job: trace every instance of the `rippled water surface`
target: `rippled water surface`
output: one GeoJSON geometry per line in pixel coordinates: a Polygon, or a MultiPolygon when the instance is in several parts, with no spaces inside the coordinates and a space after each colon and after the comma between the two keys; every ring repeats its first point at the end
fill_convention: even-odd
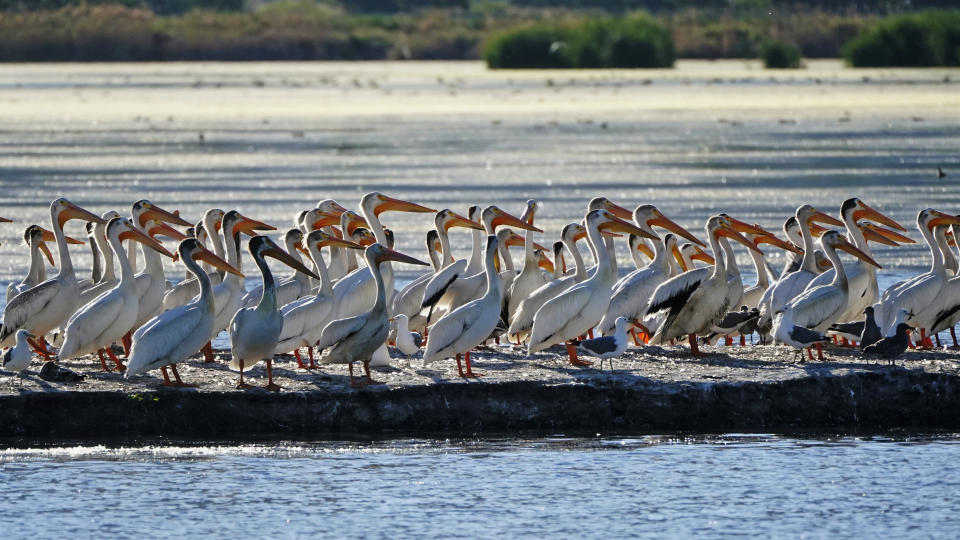
{"type": "Polygon", "coordinates": [[[955,537],[960,530],[960,471],[954,466],[959,449],[957,435],[893,439],[884,437],[812,439],[733,435],[716,437],[556,438],[525,440],[403,440],[368,443],[335,442],[191,447],[166,446],[129,448],[85,447],[0,451],[0,518],[5,538],[66,537],[95,533],[121,536],[310,537],[409,537],[415,535],[447,537],[660,537],[741,535],[791,537],[955,537]]]}

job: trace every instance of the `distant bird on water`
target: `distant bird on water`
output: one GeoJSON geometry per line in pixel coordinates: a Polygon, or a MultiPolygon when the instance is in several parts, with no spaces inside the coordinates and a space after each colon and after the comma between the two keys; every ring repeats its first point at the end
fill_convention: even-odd
{"type": "Polygon", "coordinates": [[[603,359],[610,359],[612,369],[612,358],[621,356],[626,351],[628,342],[627,337],[627,318],[621,316],[616,319],[615,324],[615,331],[610,335],[580,341],[576,343],[577,350],[582,354],[599,358],[601,359],[601,368],[603,359]]]}
{"type": "Polygon", "coordinates": [[[938,179],[941,179],[947,176],[947,173],[944,172],[941,167],[938,167],[937,170],[937,175],[938,179]]]}
{"type": "Polygon", "coordinates": [[[909,344],[908,333],[914,328],[905,323],[899,323],[893,336],[884,338],[873,344],[863,349],[863,355],[875,355],[889,360],[894,363],[895,359],[905,352],[909,344]]]}

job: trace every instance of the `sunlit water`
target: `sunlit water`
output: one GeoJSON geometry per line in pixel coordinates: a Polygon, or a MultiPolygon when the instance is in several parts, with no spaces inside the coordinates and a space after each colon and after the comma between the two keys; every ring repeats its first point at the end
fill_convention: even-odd
{"type": "Polygon", "coordinates": [[[0,451],[0,516],[5,538],[90,536],[236,537],[508,537],[575,538],[727,536],[824,537],[955,537],[960,528],[960,470],[953,466],[960,447],[956,436],[889,439],[885,437],[812,439],[732,435],[716,437],[667,437],[453,441],[406,440],[365,443],[278,443],[240,446],[112,448],[88,447],[0,451]]]}

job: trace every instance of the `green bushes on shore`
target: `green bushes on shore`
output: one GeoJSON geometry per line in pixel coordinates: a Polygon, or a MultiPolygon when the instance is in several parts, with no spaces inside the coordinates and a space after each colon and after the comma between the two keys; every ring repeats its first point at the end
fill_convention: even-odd
{"type": "Polygon", "coordinates": [[[852,40],[844,48],[844,55],[848,63],[855,67],[883,67],[888,66],[905,67],[960,66],[960,11],[930,11],[920,13],[890,17],[882,20],[876,26],[852,40]]]}
{"type": "Polygon", "coordinates": [[[503,32],[491,38],[484,49],[483,56],[489,67],[500,69],[550,68],[651,68],[672,66],[675,58],[672,36],[667,30],[650,17],[639,13],[621,19],[599,18],[570,23],[540,23],[503,32]]]}
{"type": "Polygon", "coordinates": [[[764,62],[764,67],[776,69],[793,69],[801,67],[801,51],[796,47],[786,43],[771,41],[762,46],[761,51],[761,56],[764,62]]]}

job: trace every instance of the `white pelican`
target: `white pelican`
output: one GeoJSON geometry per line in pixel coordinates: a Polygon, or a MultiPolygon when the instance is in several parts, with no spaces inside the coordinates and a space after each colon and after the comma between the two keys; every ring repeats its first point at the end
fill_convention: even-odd
{"type": "Polygon", "coordinates": [[[53,267],[54,265],[52,255],[44,239],[44,229],[36,225],[31,225],[24,231],[24,241],[29,249],[30,255],[30,266],[26,277],[18,283],[11,282],[7,288],[7,302],[18,294],[33,287],[46,280],[46,267],[43,259],[44,255],[53,267]]]}
{"type": "MultiPolygon", "coordinates": [[[[657,240],[655,236],[640,228],[617,217],[609,210],[592,210],[586,215],[585,222],[589,241],[597,252],[598,266],[591,277],[546,302],[535,314],[528,347],[528,355],[564,341],[572,340],[586,333],[600,321],[607,309],[616,276],[611,271],[611,262],[601,231],[606,230],[618,231],[657,240]]],[[[588,365],[590,363],[578,360],[573,342],[569,341],[566,349],[573,365],[588,365]]]]}
{"type": "MultiPolygon", "coordinates": [[[[833,264],[834,277],[828,284],[820,285],[806,290],[800,295],[786,304],[783,308],[792,311],[787,324],[782,324],[783,319],[780,315],[773,318],[773,334],[778,341],[788,341],[794,326],[800,326],[824,334],[829,328],[846,309],[849,295],[849,284],[845,269],[836,251],[838,249],[846,251],[870,265],[880,268],[871,256],[849,242],[837,231],[827,231],[820,237],[820,243],[824,253],[833,264]]],[[[817,346],[819,359],[822,359],[822,348],[818,341],[817,346]]]]}
{"type": "Polygon", "coordinates": [[[435,233],[440,244],[441,267],[433,273],[426,273],[415,280],[397,294],[394,300],[392,314],[404,314],[412,321],[414,329],[419,329],[427,325],[427,317],[418,316],[422,310],[423,295],[428,283],[435,277],[439,283],[446,282],[451,283],[458,278],[467,275],[468,261],[464,259],[455,260],[449,238],[449,229],[457,227],[461,227],[478,231],[485,230],[481,224],[471,219],[462,216],[448,209],[438,211],[435,217],[435,233]]]}
{"type": "Polygon", "coordinates": [[[333,312],[334,300],[333,286],[329,277],[328,269],[321,254],[321,248],[329,246],[331,250],[340,247],[351,249],[363,249],[361,245],[334,237],[321,230],[314,230],[308,234],[305,243],[319,273],[320,286],[315,295],[302,298],[281,308],[283,319],[283,327],[274,353],[279,354],[294,351],[299,367],[306,369],[316,369],[312,352],[313,345],[319,338],[324,326],[328,323],[333,312]],[[299,347],[307,347],[310,352],[310,366],[304,364],[299,353],[299,347]]]}
{"type": "Polygon", "coordinates": [[[335,320],[327,324],[322,331],[317,347],[325,350],[324,356],[320,359],[323,364],[346,363],[350,366],[351,385],[353,385],[353,363],[358,361],[363,362],[367,385],[374,382],[370,375],[369,367],[371,356],[385,343],[389,328],[386,306],[385,268],[380,264],[390,261],[404,262],[409,264],[428,265],[426,263],[390,249],[378,242],[365,249],[365,258],[369,267],[363,270],[371,273],[376,289],[376,295],[372,304],[368,311],[359,315],[335,320]]]}
{"type": "Polygon", "coordinates": [[[103,273],[102,258],[95,240],[95,224],[91,222],[87,222],[85,226],[91,251],[92,261],[91,278],[78,280],[78,288],[82,291],[97,283],[101,278],[103,273]]]}
{"type": "MultiPolygon", "coordinates": [[[[308,213],[303,220],[308,229],[314,230],[319,229],[332,236],[339,236],[335,231],[333,225],[338,224],[342,213],[347,210],[333,199],[326,199],[318,202],[315,208],[319,215],[308,213]]],[[[331,279],[334,283],[346,275],[346,251],[339,248],[331,248],[330,264],[328,270],[331,279]]]]}
{"type": "MultiPolygon", "coordinates": [[[[61,359],[75,358],[97,351],[104,350],[115,362],[119,371],[124,369],[120,362],[109,349],[112,343],[121,339],[135,324],[138,311],[138,297],[133,270],[122,245],[122,241],[128,239],[138,242],[172,258],[173,254],[164,249],[161,244],[138,229],[127,218],[114,218],[108,223],[106,233],[112,249],[120,265],[121,277],[116,286],[79,309],[67,322],[64,341],[59,353],[61,359]]],[[[102,353],[100,353],[100,362],[105,371],[108,370],[102,353]]]]}
{"type": "Polygon", "coordinates": [[[507,332],[508,338],[515,339],[518,343],[526,340],[533,325],[534,315],[546,302],[581,282],[587,279],[587,270],[581,254],[575,245],[578,240],[587,236],[586,228],[582,225],[577,223],[571,223],[564,227],[561,233],[561,240],[571,253],[574,259],[575,269],[574,273],[548,283],[542,287],[532,292],[522,301],[512,316],[507,332]]]}
{"type": "MultiPolygon", "coordinates": [[[[209,243],[218,258],[225,259],[226,254],[223,242],[217,232],[222,230],[222,220],[225,214],[223,210],[215,208],[205,211],[202,221],[202,228],[199,223],[195,228],[196,238],[203,244],[209,243]]],[[[165,294],[163,301],[163,309],[170,309],[188,302],[199,293],[199,282],[194,278],[188,278],[178,283],[165,294]]],[[[223,275],[215,270],[208,273],[212,285],[219,285],[222,281],[223,275]]]]}
{"type": "Polygon", "coordinates": [[[614,286],[607,310],[597,328],[605,334],[613,330],[616,319],[622,316],[631,321],[642,317],[649,298],[660,284],[670,277],[670,265],[669,260],[673,255],[665,246],[663,242],[653,229],[655,225],[703,246],[702,242],[685,229],[665,216],[654,205],[639,205],[634,211],[633,216],[634,223],[641,229],[654,238],[654,258],[649,264],[624,276],[614,286]]]}
{"type": "Polygon", "coordinates": [[[929,271],[913,278],[894,285],[883,292],[879,303],[875,308],[875,316],[884,336],[889,335],[894,329],[893,325],[896,320],[893,316],[902,309],[908,312],[908,317],[903,321],[921,330],[921,345],[927,345],[925,329],[932,326],[943,306],[942,292],[946,286],[948,278],[942,252],[934,238],[934,228],[960,223],[957,217],[928,208],[919,212],[917,219],[917,226],[930,250],[932,259],[932,265],[929,271]]]}
{"type": "MultiPolygon", "coordinates": [[[[311,293],[311,279],[309,274],[296,270],[293,275],[283,279],[279,279],[275,285],[275,291],[278,305],[283,306],[306,296],[311,293]]],[[[303,265],[303,261],[297,252],[310,255],[303,247],[304,233],[298,228],[288,229],[284,237],[284,245],[288,254],[303,265]]],[[[241,303],[243,307],[253,307],[258,303],[263,293],[263,284],[245,292],[241,303]]]]}
{"type": "Polygon", "coordinates": [[[684,243],[680,248],[681,259],[683,262],[683,266],[678,274],[690,270],[698,268],[693,261],[698,260],[705,263],[709,266],[715,265],[715,259],[709,254],[704,251],[701,247],[691,243],[684,243]]]}
{"type": "Polygon", "coordinates": [[[81,290],[78,306],[85,305],[97,297],[115,287],[119,280],[115,273],[114,254],[105,233],[106,225],[110,220],[121,216],[118,212],[111,210],[101,214],[102,223],[94,223],[94,230],[95,240],[99,251],[104,261],[104,272],[99,281],[86,289],[81,290]]]}
{"type": "MultiPolygon", "coordinates": [[[[864,259],[859,258],[844,270],[849,287],[848,304],[837,317],[837,322],[845,322],[860,318],[865,308],[876,303],[879,298],[879,291],[875,267],[864,259]]],[[[844,200],[840,214],[845,226],[847,239],[862,252],[872,258],[872,252],[862,231],[857,222],[862,219],[873,221],[903,231],[907,231],[899,223],[872,208],[858,198],[844,200]]],[[[833,282],[836,272],[835,266],[819,275],[808,285],[808,289],[833,282]]],[[[907,237],[899,236],[909,242],[914,242],[907,237]]]]}
{"type": "MultiPolygon", "coordinates": [[[[214,325],[209,340],[213,339],[222,331],[226,329],[240,307],[241,298],[244,291],[243,283],[238,273],[225,276],[221,283],[213,288],[215,311],[214,325]]],[[[245,217],[235,210],[231,210],[225,214],[222,220],[222,230],[226,247],[228,264],[242,272],[242,266],[240,248],[240,233],[253,236],[256,231],[277,230],[273,226],[245,217]]],[[[208,361],[213,354],[207,355],[208,361]]]]}
{"type": "Polygon", "coordinates": [[[209,277],[196,261],[202,260],[223,271],[242,276],[240,272],[208,250],[196,238],[187,238],[180,243],[178,249],[179,258],[190,269],[200,286],[200,294],[192,301],[165,312],[153,318],[134,332],[132,345],[125,377],[129,377],[160,367],[164,378],[164,385],[185,386],[176,369],[176,364],[183,361],[200,350],[203,345],[208,342],[214,324],[214,300],[209,277]],[[177,383],[171,383],[166,370],[167,364],[171,367],[177,383]]]}
{"type": "MultiPolygon", "coordinates": [[[[944,292],[942,296],[943,300],[941,307],[931,325],[930,334],[936,336],[938,332],[945,330],[949,330],[953,339],[953,344],[952,349],[960,348],[960,344],[958,344],[954,327],[960,320],[960,275],[955,275],[949,279],[944,292]]],[[[960,225],[952,225],[953,233],[949,244],[953,245],[957,245],[956,239],[960,236],[960,225]]]]}
{"type": "Polygon", "coordinates": [[[273,240],[266,236],[254,236],[249,240],[248,248],[261,273],[264,285],[261,292],[261,297],[256,307],[246,307],[237,311],[230,323],[229,329],[232,357],[229,368],[239,371],[241,377],[237,388],[248,388],[243,379],[243,372],[262,360],[266,360],[268,382],[265,388],[274,391],[282,389],[272,380],[272,359],[280,337],[284,321],[277,302],[276,283],[264,257],[272,257],[298,271],[319,279],[296,258],[280,248],[273,240]]]}
{"type": "Polygon", "coordinates": [[[761,315],[760,326],[766,325],[779,310],[788,302],[799,295],[820,272],[816,264],[815,251],[813,245],[813,236],[810,229],[812,223],[819,222],[842,227],[844,223],[821,212],[810,205],[806,204],[801,206],[796,210],[795,215],[799,228],[804,254],[799,269],[782,276],[770,289],[769,298],[760,307],[761,315]]]}
{"type": "Polygon", "coordinates": [[[48,353],[44,343],[44,335],[64,322],[76,309],[80,294],[74,269],[68,252],[66,236],[63,231],[63,224],[72,219],[80,219],[100,223],[102,219],[63,198],[59,198],[52,202],[50,208],[52,228],[58,247],[60,266],[58,274],[9,300],[4,310],[3,325],[0,331],[0,346],[10,346],[15,338],[16,330],[23,328],[38,337],[38,344],[42,353],[48,353]]]}
{"type": "MultiPolygon", "coordinates": [[[[377,286],[374,279],[374,274],[363,268],[350,273],[335,283],[334,288],[336,300],[335,315],[336,319],[347,318],[364,313],[375,300],[377,286]]],[[[368,224],[378,243],[385,247],[390,244],[378,216],[387,211],[413,212],[418,213],[435,212],[437,211],[417,204],[388,197],[376,192],[365,194],[361,201],[361,214],[368,224]]],[[[393,272],[389,257],[384,259],[383,277],[387,295],[387,303],[392,304],[394,285],[393,272]]]]}
{"type": "Polygon", "coordinates": [[[422,297],[424,288],[431,278],[443,267],[444,259],[437,229],[429,229],[426,235],[427,250],[432,270],[420,275],[405,286],[394,295],[393,305],[390,311],[396,316],[400,314],[407,316],[408,324],[420,330],[425,326],[426,320],[419,308],[419,302],[422,297]],[[411,321],[407,313],[412,313],[415,321],[411,321]]]}
{"type": "MultiPolygon", "coordinates": [[[[763,255],[753,250],[748,250],[754,264],[757,279],[754,285],[745,288],[739,304],[747,306],[749,309],[758,308],[764,293],[769,289],[772,282],[776,281],[778,276],[773,268],[763,255]]],[[[772,234],[746,234],[747,238],[757,247],[763,244],[769,244],[784,250],[802,256],[802,250],[791,243],[782,240],[772,234]]]]}
{"type": "Polygon", "coordinates": [[[423,359],[425,364],[453,356],[456,357],[458,372],[461,377],[476,377],[481,375],[472,372],[469,353],[475,347],[487,339],[495,329],[500,318],[502,295],[501,282],[495,263],[499,240],[493,235],[488,235],[484,261],[484,274],[487,285],[486,290],[481,297],[458,307],[441,318],[432,326],[423,359]],[[466,371],[464,371],[461,362],[461,355],[465,355],[466,371]]]}
{"type": "Polygon", "coordinates": [[[752,243],[735,230],[733,221],[728,216],[716,215],[708,220],[705,228],[715,262],[713,268],[700,268],[686,272],[665,281],[657,288],[646,311],[646,316],[667,310],[666,320],[649,342],[653,344],[662,344],[672,339],[687,335],[692,355],[700,356],[696,335],[708,330],[730,310],[729,281],[726,258],[721,253],[727,243],[726,238],[733,238],[751,249],[758,249],[752,243]]]}
{"type": "MultiPolygon", "coordinates": [[[[447,313],[459,306],[479,297],[485,289],[486,285],[483,273],[461,276],[451,282],[441,271],[429,281],[425,288],[421,308],[442,313],[447,313]]],[[[496,229],[501,226],[516,227],[524,230],[532,228],[537,232],[543,232],[521,219],[509,214],[495,206],[490,206],[481,211],[481,221],[488,235],[497,235],[496,229]]],[[[507,244],[510,243],[500,240],[498,251],[505,267],[501,273],[502,280],[507,279],[512,280],[515,275],[507,244]]],[[[510,283],[501,283],[505,287],[510,283]]]]}
{"type": "Polygon", "coordinates": [[[20,329],[15,334],[15,345],[3,352],[0,362],[0,366],[5,370],[17,373],[21,372],[27,368],[32,358],[32,352],[30,348],[28,340],[36,340],[35,336],[24,329],[20,329]]]}
{"type": "MultiPolygon", "coordinates": [[[[502,292],[506,302],[506,312],[509,320],[517,310],[521,302],[527,298],[530,293],[546,284],[548,280],[540,270],[540,262],[535,254],[533,237],[534,233],[528,229],[524,236],[524,261],[521,270],[513,280],[509,288],[502,292]]],[[[527,210],[521,218],[530,225],[534,224],[535,214],[540,204],[535,200],[531,199],[526,202],[527,210]]]]}

